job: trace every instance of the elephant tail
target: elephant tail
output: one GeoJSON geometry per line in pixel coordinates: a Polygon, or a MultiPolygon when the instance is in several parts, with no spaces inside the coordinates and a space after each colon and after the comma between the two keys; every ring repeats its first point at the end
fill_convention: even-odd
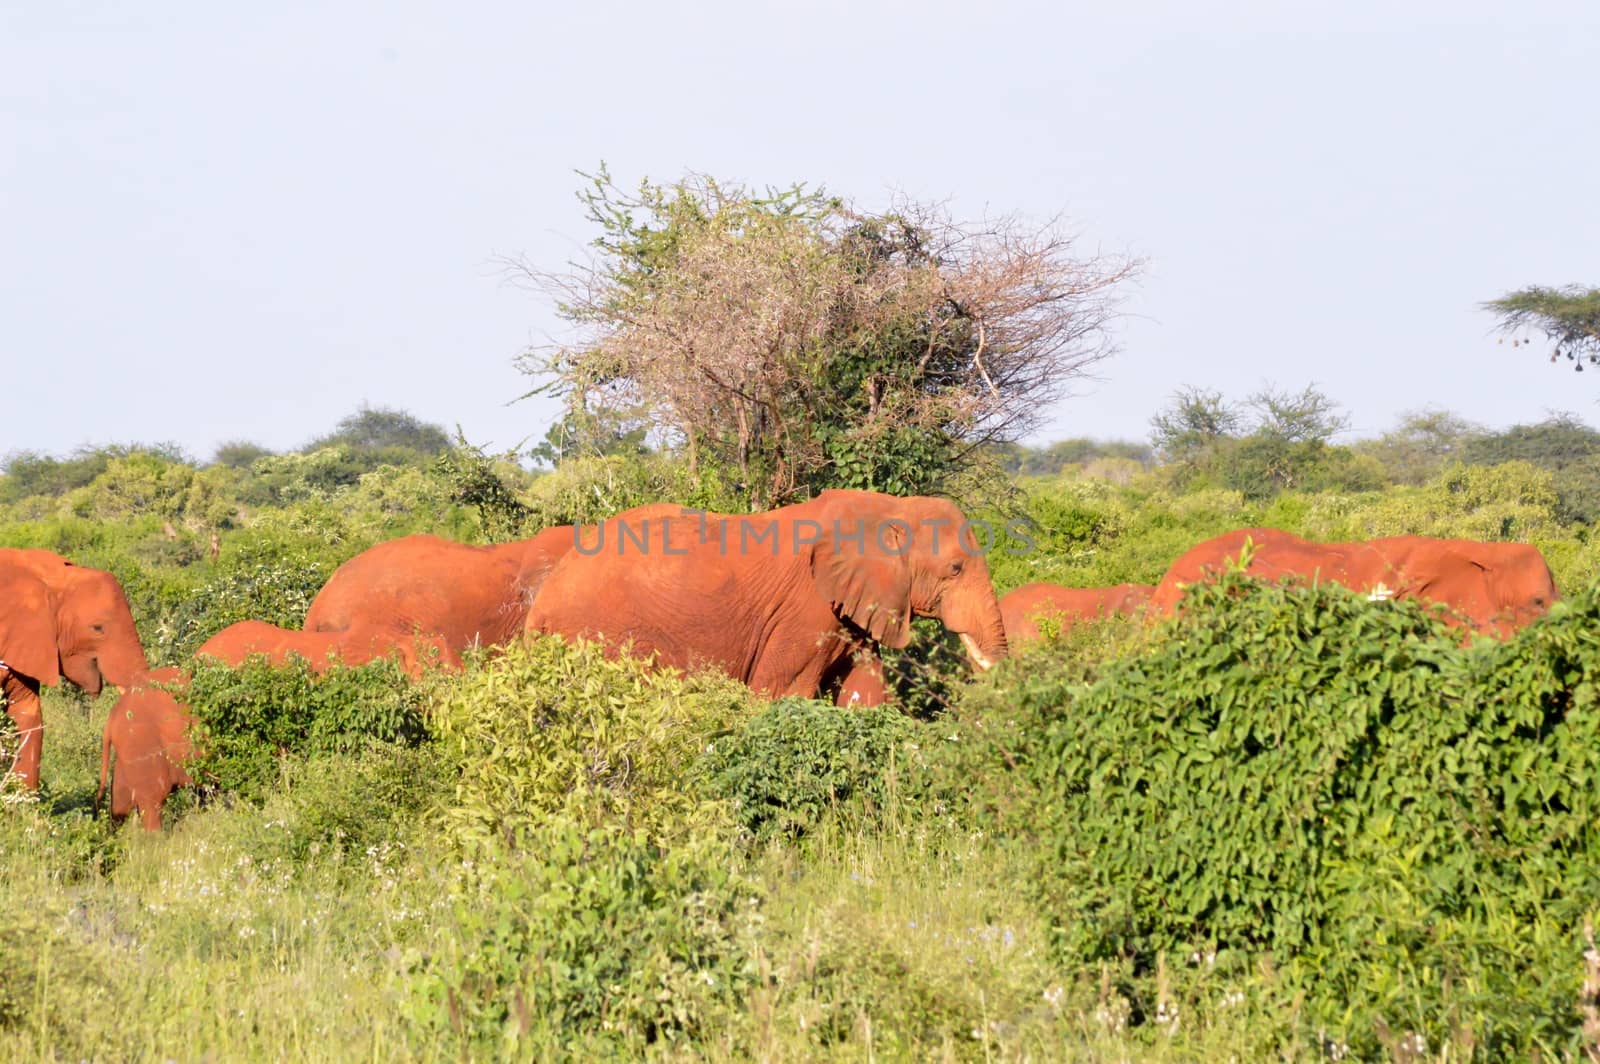
{"type": "Polygon", "coordinates": [[[103,738],[99,785],[95,797],[93,805],[93,814],[95,818],[99,817],[102,802],[110,776],[112,747],[112,733],[108,725],[103,738]]]}

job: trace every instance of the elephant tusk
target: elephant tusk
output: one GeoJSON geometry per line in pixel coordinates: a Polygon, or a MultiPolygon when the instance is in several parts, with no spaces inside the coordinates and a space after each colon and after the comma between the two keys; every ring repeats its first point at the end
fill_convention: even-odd
{"type": "Polygon", "coordinates": [[[981,671],[986,671],[992,668],[994,663],[983,655],[979,649],[975,640],[969,635],[965,633],[960,633],[960,639],[971,661],[981,671]]]}

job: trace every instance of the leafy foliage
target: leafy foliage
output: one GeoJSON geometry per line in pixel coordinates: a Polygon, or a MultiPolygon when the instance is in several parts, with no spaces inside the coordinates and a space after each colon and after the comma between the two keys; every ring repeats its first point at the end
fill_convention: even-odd
{"type": "Polygon", "coordinates": [[[710,746],[703,768],[714,794],[729,799],[741,826],[759,840],[775,837],[798,838],[817,826],[826,815],[849,809],[855,822],[871,826],[899,794],[918,794],[925,762],[920,749],[923,730],[893,707],[860,708],[845,712],[825,703],[799,699],[777,701],[731,735],[717,737],[710,746]]]}
{"type": "Polygon", "coordinates": [[[210,637],[235,622],[253,619],[291,629],[299,629],[311,602],[342,558],[320,557],[302,545],[261,537],[240,544],[199,588],[187,588],[176,603],[168,605],[153,638],[145,636],[147,650],[154,662],[177,663],[184,661],[210,637]]]}
{"type": "MultiPolygon", "coordinates": [[[[1552,364],[1564,355],[1580,373],[1585,363],[1600,364],[1600,289],[1572,285],[1564,288],[1532,286],[1484,303],[1483,307],[1497,317],[1500,330],[1513,335],[1532,328],[1539,328],[1554,345],[1550,358],[1552,364]]],[[[1512,346],[1521,346],[1532,341],[1514,337],[1512,346]]]]}
{"type": "Polygon", "coordinates": [[[608,661],[599,643],[570,644],[551,636],[508,647],[504,653],[444,692],[435,712],[435,725],[448,758],[464,767],[445,819],[461,843],[517,838],[557,812],[592,819],[598,823],[625,821],[663,836],[673,836],[700,815],[721,818],[683,781],[709,736],[746,715],[752,700],[747,688],[716,673],[688,677],[652,672],[647,664],[625,656],[608,661]]]}
{"type": "Polygon", "coordinates": [[[333,432],[310,443],[302,450],[309,452],[344,446],[359,454],[370,456],[378,462],[394,462],[397,457],[404,459],[406,454],[427,458],[447,450],[450,445],[449,438],[441,427],[421,420],[406,411],[364,405],[354,413],[341,420],[333,432]]]}
{"type": "Polygon", "coordinates": [[[212,464],[243,470],[248,470],[257,459],[274,454],[271,450],[259,444],[246,440],[229,440],[218,445],[212,457],[212,464]]]}
{"type": "Polygon", "coordinates": [[[1247,398],[1242,405],[1227,401],[1220,392],[1189,387],[1178,390],[1170,407],[1152,418],[1152,442],[1167,462],[1166,474],[1183,491],[1211,485],[1241,491],[1248,500],[1269,499],[1286,490],[1374,490],[1384,483],[1383,469],[1349,449],[1331,446],[1329,441],[1349,424],[1335,402],[1311,385],[1296,394],[1267,387],[1247,398]]]}
{"type": "Polygon", "coordinates": [[[428,736],[422,710],[421,689],[410,684],[394,664],[384,660],[353,667],[335,665],[319,677],[303,659],[292,656],[288,665],[274,666],[261,656],[235,669],[202,657],[193,664],[190,683],[178,696],[190,709],[196,721],[200,772],[223,790],[260,802],[282,782],[284,756],[356,752],[372,744],[416,745],[428,736]]]}
{"type": "Polygon", "coordinates": [[[1554,972],[1599,884],[1591,781],[1600,766],[1600,718],[1592,691],[1600,671],[1599,598],[1587,593],[1508,643],[1462,649],[1456,636],[1411,603],[1374,604],[1340,589],[1266,587],[1232,576],[1189,592],[1182,615],[1143,651],[1108,666],[1096,679],[1036,673],[1014,693],[1025,716],[1048,722],[1043,738],[1014,769],[1038,789],[1026,812],[1043,845],[1038,888],[1065,956],[1126,962],[1148,975],[1159,958],[1273,952],[1307,996],[1308,1014],[1366,1054],[1388,1029],[1421,1031],[1430,1041],[1461,1039],[1463,1026],[1495,1056],[1573,1044],[1575,980],[1540,998],[1511,992],[1535,971],[1554,972]],[[1450,972],[1443,984],[1387,973],[1450,972]]]}
{"type": "Polygon", "coordinates": [[[508,542],[522,536],[533,514],[532,509],[520,501],[506,483],[503,473],[480,449],[458,436],[455,447],[438,454],[431,470],[448,484],[453,501],[476,508],[480,529],[489,542],[508,542]]]}
{"type": "Polygon", "coordinates": [[[436,713],[442,753],[459,771],[452,799],[440,816],[467,861],[450,897],[454,926],[438,954],[415,961],[410,1008],[423,1024],[453,1032],[479,1050],[610,1055],[703,1036],[711,1019],[739,1001],[752,973],[739,930],[751,915],[756,889],[731,862],[732,819],[725,805],[698,793],[690,774],[708,737],[749,714],[749,691],[719,675],[685,677],[655,673],[634,658],[607,660],[600,646],[548,638],[513,647],[445,691],[436,713]]]}
{"type": "Polygon", "coordinates": [[[616,822],[598,823],[561,813],[529,825],[514,852],[494,848],[464,875],[453,897],[448,931],[434,955],[414,958],[406,1009],[424,1028],[453,1032],[473,1056],[488,1054],[544,1058],[633,1058],[714,1036],[714,1022],[725,1022],[743,1000],[754,974],[742,933],[755,915],[756,887],[730,864],[725,846],[713,835],[664,846],[646,831],[616,822]]]}

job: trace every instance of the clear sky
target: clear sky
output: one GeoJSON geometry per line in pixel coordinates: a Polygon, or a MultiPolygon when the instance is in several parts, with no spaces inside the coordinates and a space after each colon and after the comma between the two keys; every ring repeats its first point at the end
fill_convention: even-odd
{"type": "Polygon", "coordinates": [[[174,440],[202,459],[227,438],[292,449],[365,403],[402,408],[497,449],[543,435],[551,405],[508,402],[533,383],[513,367],[517,352],[558,327],[548,307],[496,270],[502,255],[559,267],[588,241],[573,171],[605,160],[622,184],[698,171],[758,185],[808,181],[876,207],[894,193],[949,201],[957,216],[1016,211],[1041,219],[1064,211],[1087,247],[1148,256],[1149,273],[1129,298],[1117,356],[1056,411],[1046,436],[1140,437],[1175,387],[1194,383],[1241,396],[1266,382],[1295,389],[1313,380],[1349,409],[1355,435],[1381,432],[1405,409],[1439,405],[1496,427],[1566,409],[1599,423],[1600,374],[1578,375],[1497,343],[1479,302],[1530,283],[1600,285],[1600,2],[1564,2],[1068,3],[447,3],[367,2],[236,4],[0,0],[0,455],[20,447],[63,454],[84,443],[174,440]]]}

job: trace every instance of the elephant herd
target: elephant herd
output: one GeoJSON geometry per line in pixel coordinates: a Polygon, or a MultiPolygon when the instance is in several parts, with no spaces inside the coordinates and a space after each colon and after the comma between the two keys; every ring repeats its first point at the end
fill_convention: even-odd
{"type": "MultiPolygon", "coordinates": [[[[312,601],[300,631],[247,620],[214,634],[196,653],[234,666],[259,654],[279,663],[296,654],[317,669],[390,657],[413,678],[429,667],[460,668],[464,652],[544,635],[601,641],[611,654],[627,653],[680,669],[714,667],[767,696],[829,696],[840,706],[881,704],[889,699],[877,649],[908,645],[913,617],[935,617],[960,640],[973,667],[986,670],[1015,647],[1039,637],[1039,619],[1052,615],[1061,627],[1108,614],[1168,615],[1184,586],[1213,574],[1245,552],[1245,572],[1271,580],[1294,578],[1336,582],[1376,599],[1414,598],[1446,605],[1459,625],[1503,636],[1543,612],[1557,595],[1548,567],[1533,546],[1410,537],[1321,545],[1272,529],[1241,529],[1202,543],[1177,559],[1159,584],[1083,589],[1035,583],[997,598],[974,527],[949,500],[828,490],[812,500],[760,514],[714,514],[663,503],[639,507],[592,525],[551,527],[522,542],[478,547],[418,534],[378,544],[341,565],[312,601]]],[[[93,695],[108,683],[122,690],[104,733],[99,803],[109,782],[113,818],[138,810],[145,828],[159,829],[162,804],[173,789],[191,783],[185,765],[194,756],[188,711],[177,696],[188,678],[181,668],[150,669],[122,589],[111,574],[75,565],[45,550],[0,549],[0,683],[22,744],[12,769],[28,786],[37,787],[43,728],[38,688],[65,678],[93,695]]]]}

